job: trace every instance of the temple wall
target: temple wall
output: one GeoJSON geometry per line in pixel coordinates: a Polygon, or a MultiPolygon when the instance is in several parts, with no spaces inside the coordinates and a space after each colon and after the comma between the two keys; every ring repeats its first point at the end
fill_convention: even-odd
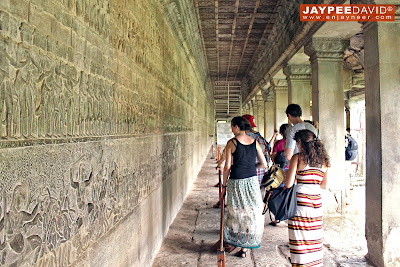
{"type": "Polygon", "coordinates": [[[0,113],[1,117],[0,142],[0,266],[148,266],[181,205],[211,146],[214,128],[211,91],[202,54],[194,51],[201,51],[193,4],[186,1],[132,0],[122,1],[68,0],[1,0],[0,5],[0,113]]]}

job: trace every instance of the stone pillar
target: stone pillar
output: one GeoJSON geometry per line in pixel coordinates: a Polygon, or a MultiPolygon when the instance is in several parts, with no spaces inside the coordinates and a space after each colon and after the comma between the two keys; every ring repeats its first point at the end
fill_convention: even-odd
{"type": "Polygon", "coordinates": [[[261,95],[257,95],[256,98],[258,105],[258,114],[256,122],[257,128],[263,137],[265,137],[264,122],[265,114],[265,110],[263,98],[261,95]]]}
{"type": "Polygon", "coordinates": [[[242,110],[243,111],[241,115],[248,114],[249,114],[249,104],[248,104],[244,105],[244,106],[242,110]]]}
{"type": "Polygon", "coordinates": [[[265,138],[268,139],[273,135],[273,132],[275,128],[274,125],[275,119],[275,113],[274,108],[275,106],[272,91],[271,93],[268,89],[263,91],[264,111],[264,128],[265,138]]]}
{"type": "Polygon", "coordinates": [[[287,65],[284,69],[283,73],[287,76],[288,90],[288,103],[290,104],[292,103],[300,105],[302,109],[302,119],[310,119],[311,113],[310,103],[311,97],[311,67],[309,64],[299,65],[294,65],[287,65]]]}
{"type": "Polygon", "coordinates": [[[275,107],[274,106],[275,112],[274,129],[278,129],[282,123],[288,123],[288,119],[286,114],[285,112],[288,105],[288,90],[287,81],[282,79],[283,80],[275,80],[275,79],[270,82],[274,85],[273,86],[275,107]]]}
{"type": "Polygon", "coordinates": [[[253,108],[251,100],[250,100],[248,104],[249,106],[249,110],[248,114],[251,114],[252,116],[253,112],[253,108]]]}
{"type": "Polygon", "coordinates": [[[255,98],[254,97],[251,101],[253,109],[253,113],[250,115],[253,115],[256,125],[257,125],[258,117],[257,119],[258,115],[258,104],[255,98]]]}
{"type": "MultiPolygon", "coordinates": [[[[368,258],[378,266],[398,266],[400,259],[400,214],[398,208],[400,201],[400,181],[399,177],[400,169],[400,148],[399,144],[400,122],[399,110],[400,96],[400,77],[399,73],[400,65],[400,52],[398,48],[400,43],[400,5],[398,1],[384,1],[387,4],[396,4],[396,22],[371,22],[363,25],[363,29],[365,48],[366,132],[366,236],[368,247],[368,258]]],[[[374,1],[380,5],[383,1],[374,1]]]]}
{"type": "Polygon", "coordinates": [[[345,197],[343,183],[344,185],[346,180],[344,171],[345,165],[345,147],[344,108],[343,71],[343,61],[344,49],[349,46],[349,40],[345,40],[333,38],[313,38],[305,47],[305,53],[310,56],[312,71],[312,112],[313,120],[319,123],[319,134],[324,143],[331,160],[331,167],[329,171],[329,177],[334,178],[328,184],[330,189],[335,195],[335,199],[339,203],[329,202],[325,209],[325,213],[333,213],[338,212],[342,213],[345,203],[344,199],[345,197]]]}

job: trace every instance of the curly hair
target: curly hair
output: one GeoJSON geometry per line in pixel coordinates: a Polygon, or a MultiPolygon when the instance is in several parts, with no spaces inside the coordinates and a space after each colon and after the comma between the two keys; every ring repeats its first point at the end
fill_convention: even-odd
{"type": "Polygon", "coordinates": [[[313,167],[321,167],[323,166],[330,167],[330,160],[325,148],[321,140],[319,140],[313,132],[305,129],[306,130],[301,130],[295,133],[295,138],[296,142],[300,143],[300,154],[303,158],[306,164],[313,167]]]}

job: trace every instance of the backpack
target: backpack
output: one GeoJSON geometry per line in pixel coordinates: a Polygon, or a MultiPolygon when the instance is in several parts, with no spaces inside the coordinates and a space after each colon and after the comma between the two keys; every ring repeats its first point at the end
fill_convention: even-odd
{"type": "Polygon", "coordinates": [[[275,158],[275,164],[279,164],[281,169],[285,170],[287,169],[290,161],[285,157],[284,152],[280,152],[282,153],[278,153],[275,158]]]}
{"type": "Polygon", "coordinates": [[[347,145],[345,149],[345,159],[348,161],[354,160],[355,159],[357,155],[358,145],[356,141],[351,135],[347,135],[346,137],[347,145]]]}
{"type": "Polygon", "coordinates": [[[272,188],[276,188],[280,186],[285,179],[285,174],[282,168],[279,167],[279,165],[272,165],[266,172],[263,177],[261,184],[265,189],[267,191],[271,190],[272,188]]]}

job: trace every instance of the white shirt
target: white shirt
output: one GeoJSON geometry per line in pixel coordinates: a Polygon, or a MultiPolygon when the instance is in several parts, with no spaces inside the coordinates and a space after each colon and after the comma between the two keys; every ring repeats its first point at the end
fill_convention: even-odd
{"type": "Polygon", "coordinates": [[[290,128],[288,132],[287,133],[286,140],[287,138],[286,147],[287,148],[294,149],[293,155],[299,153],[299,150],[296,144],[296,140],[294,139],[295,133],[299,131],[299,130],[303,130],[306,129],[312,131],[317,137],[318,135],[317,131],[314,126],[309,123],[305,122],[302,123],[298,123],[290,128]]]}

